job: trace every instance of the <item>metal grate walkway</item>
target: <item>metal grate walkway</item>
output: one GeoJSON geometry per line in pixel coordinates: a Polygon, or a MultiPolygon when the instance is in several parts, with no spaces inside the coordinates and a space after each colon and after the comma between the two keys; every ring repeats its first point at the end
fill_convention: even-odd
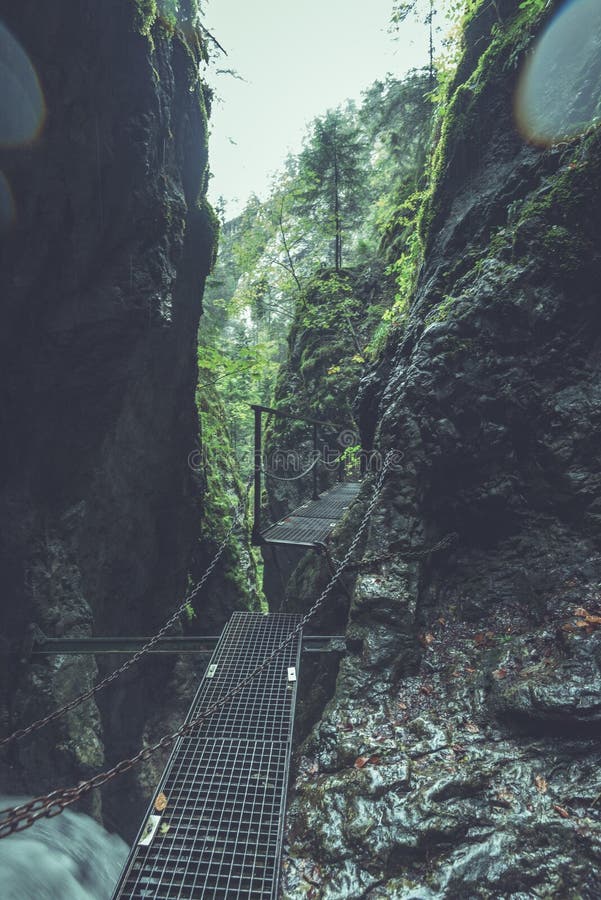
{"type": "MultiPolygon", "coordinates": [[[[269,898],[275,900],[277,893],[296,690],[302,635],[298,634],[263,672],[191,734],[179,739],[172,753],[159,786],[116,889],[112,900],[194,900],[198,898],[269,898]]],[[[226,694],[265,659],[298,624],[300,616],[277,614],[235,613],[225,628],[190,710],[189,720],[226,694]]]]}
{"type": "Polygon", "coordinates": [[[342,517],[359,492],[361,486],[359,482],[346,482],[335,486],[321,495],[318,499],[306,503],[289,515],[262,532],[262,542],[311,547],[323,542],[342,517]]]}

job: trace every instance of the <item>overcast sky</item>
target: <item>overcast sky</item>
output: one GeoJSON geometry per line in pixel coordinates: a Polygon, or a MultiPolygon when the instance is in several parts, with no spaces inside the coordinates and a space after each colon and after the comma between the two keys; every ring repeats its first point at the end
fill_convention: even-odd
{"type": "Polygon", "coordinates": [[[237,214],[250,194],[265,195],[272,174],[280,168],[288,152],[298,152],[308,121],[349,98],[359,99],[362,90],[389,72],[396,76],[427,62],[427,36],[424,28],[411,21],[403,25],[400,36],[396,39],[386,31],[393,0],[211,0],[207,0],[205,18],[206,25],[227,51],[216,68],[234,68],[246,81],[240,81],[224,74],[211,79],[221,100],[214,105],[210,147],[211,183],[209,197],[214,201],[221,195],[226,198],[228,218],[237,214]]]}

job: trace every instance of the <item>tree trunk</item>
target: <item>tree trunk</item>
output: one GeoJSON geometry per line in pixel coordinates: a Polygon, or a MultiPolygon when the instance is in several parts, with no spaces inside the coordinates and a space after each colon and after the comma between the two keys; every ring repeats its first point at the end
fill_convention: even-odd
{"type": "Polygon", "coordinates": [[[339,184],[339,170],[337,148],[336,143],[334,145],[334,213],[335,235],[335,268],[338,273],[342,267],[342,245],[341,224],[340,207],[339,184]]]}

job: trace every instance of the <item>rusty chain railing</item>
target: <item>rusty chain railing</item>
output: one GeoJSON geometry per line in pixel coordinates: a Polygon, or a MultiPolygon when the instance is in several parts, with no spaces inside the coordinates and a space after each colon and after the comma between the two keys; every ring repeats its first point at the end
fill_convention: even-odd
{"type": "Polygon", "coordinates": [[[95,685],[54,711],[25,727],[18,729],[0,740],[0,749],[39,730],[93,697],[133,666],[153,648],[178,620],[186,608],[196,597],[212,573],[223,554],[246,506],[249,492],[253,481],[252,477],[247,483],[243,496],[233,514],[232,523],[201,578],[162,627],[143,647],[116,669],[95,685]]]}
{"type": "Polygon", "coordinates": [[[138,752],[135,756],[121,761],[111,768],[74,787],[55,790],[49,794],[40,796],[22,805],[0,811],[0,839],[28,828],[41,818],[50,818],[60,814],[64,809],[90,792],[131,769],[138,763],[146,760],[159,750],[169,748],[179,738],[191,732],[210,717],[215,711],[227,703],[267,667],[278,654],[292,641],[311,619],[323,604],[350,561],[366,529],[379,498],[387,472],[394,458],[394,451],[390,451],[386,457],[364,516],[345,555],[322,592],[295,628],[263,662],[225,695],[210,706],[201,714],[183,725],[177,730],[138,752]]]}

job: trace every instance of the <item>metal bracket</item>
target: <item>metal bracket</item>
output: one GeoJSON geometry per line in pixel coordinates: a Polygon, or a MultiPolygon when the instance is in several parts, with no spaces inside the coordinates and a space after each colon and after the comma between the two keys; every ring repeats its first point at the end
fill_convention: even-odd
{"type": "Polygon", "coordinates": [[[146,825],[138,842],[138,846],[149,846],[151,843],[155,835],[161,820],[161,815],[151,814],[148,819],[146,825]]]}

